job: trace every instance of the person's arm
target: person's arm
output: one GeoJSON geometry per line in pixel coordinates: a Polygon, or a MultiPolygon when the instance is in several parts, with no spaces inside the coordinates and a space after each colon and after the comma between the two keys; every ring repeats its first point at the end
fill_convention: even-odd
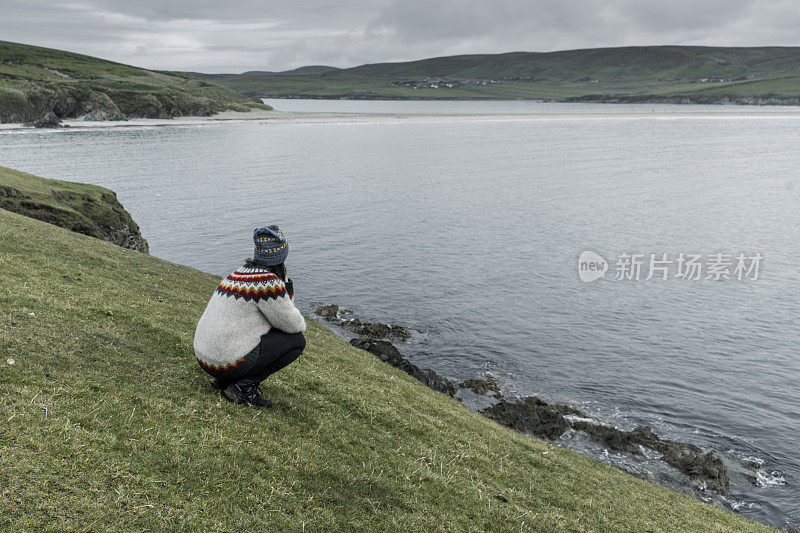
{"type": "MultiPolygon", "coordinates": [[[[287,289],[286,283],[276,277],[275,279],[270,281],[271,291],[277,297],[263,297],[258,300],[256,304],[259,309],[273,326],[287,333],[295,333],[304,332],[306,328],[305,320],[293,303],[291,291],[287,289]]],[[[289,289],[293,288],[290,282],[289,289]]]]}

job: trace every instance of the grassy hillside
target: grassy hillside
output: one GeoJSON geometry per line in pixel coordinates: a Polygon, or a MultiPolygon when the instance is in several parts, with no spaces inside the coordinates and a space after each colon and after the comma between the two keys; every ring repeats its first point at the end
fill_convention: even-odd
{"type": "Polygon", "coordinates": [[[15,531],[121,530],[256,531],[321,530],[440,530],[767,531],[765,527],[737,515],[643,481],[601,463],[504,428],[344,342],[314,322],[309,322],[308,348],[298,363],[269,379],[263,387],[274,408],[263,412],[228,403],[212,387],[192,356],[193,329],[217,283],[215,277],[0,209],[0,488],[0,529],[15,531]]]}
{"type": "Polygon", "coordinates": [[[99,186],[42,178],[0,166],[0,208],[56,225],[79,233],[106,240],[127,248],[148,252],[148,244],[141,234],[138,226],[119,202],[114,192],[99,186]]]}
{"type": "Polygon", "coordinates": [[[96,119],[118,119],[128,117],[162,118],[191,115],[206,115],[229,109],[244,111],[254,108],[265,108],[262,104],[226,88],[196,79],[186,74],[151,71],[83,55],[39,47],[0,41],[0,122],[26,122],[38,120],[51,112],[58,118],[69,118],[87,115],[96,119]]]}
{"type": "Polygon", "coordinates": [[[760,103],[800,103],[800,47],[763,47],[741,48],[664,46],[587,49],[542,53],[517,52],[504,54],[450,56],[410,62],[370,64],[339,71],[302,76],[268,75],[201,75],[203,79],[227,86],[249,95],[267,97],[291,96],[377,98],[463,98],[567,100],[574,99],[624,101],[676,101],[760,103]]]}

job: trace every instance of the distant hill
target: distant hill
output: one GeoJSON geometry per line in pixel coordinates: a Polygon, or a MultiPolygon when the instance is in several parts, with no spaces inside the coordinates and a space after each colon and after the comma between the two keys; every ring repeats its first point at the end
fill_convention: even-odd
{"type": "Polygon", "coordinates": [[[297,75],[319,74],[342,70],[336,67],[317,65],[313,65],[311,66],[305,66],[290,70],[277,72],[261,71],[250,71],[242,73],[242,76],[252,76],[275,75],[284,75],[288,76],[297,75]]]}
{"type": "Polygon", "coordinates": [[[327,74],[338,72],[342,70],[336,67],[317,65],[305,66],[290,70],[276,72],[272,71],[247,71],[240,74],[209,74],[194,72],[187,73],[201,80],[215,83],[238,90],[236,80],[243,78],[253,78],[258,79],[264,77],[283,76],[303,76],[327,74]]]}
{"type": "Polygon", "coordinates": [[[305,66],[290,70],[282,71],[247,71],[240,74],[210,74],[195,72],[186,72],[199,79],[207,81],[213,81],[218,79],[222,79],[241,76],[245,77],[252,76],[258,77],[261,76],[299,76],[306,75],[327,73],[342,70],[336,67],[317,65],[305,66]]]}
{"type": "Polygon", "coordinates": [[[0,122],[33,122],[49,116],[52,123],[60,119],[84,116],[97,120],[122,119],[129,117],[162,118],[192,115],[206,116],[224,110],[246,111],[252,108],[269,109],[260,102],[229,89],[182,73],[148,70],[74,53],[22,44],[0,41],[0,122]]]}
{"type": "Polygon", "coordinates": [[[561,101],[661,101],[713,103],[800,104],[800,47],[760,47],[738,48],[679,46],[646,46],[573,50],[543,53],[526,52],[440,57],[409,62],[368,64],[346,69],[307,73],[301,76],[284,73],[248,73],[241,75],[213,75],[213,81],[251,96],[272,97],[425,99],[533,99],[561,101]]]}

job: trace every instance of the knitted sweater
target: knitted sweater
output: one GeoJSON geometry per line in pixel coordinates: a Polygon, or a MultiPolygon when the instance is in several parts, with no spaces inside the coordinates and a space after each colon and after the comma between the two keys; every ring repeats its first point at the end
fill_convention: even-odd
{"type": "Polygon", "coordinates": [[[261,336],[274,327],[289,333],[305,332],[305,320],[295,306],[285,284],[279,277],[265,269],[254,267],[242,267],[223,279],[212,296],[197,326],[194,341],[195,354],[201,365],[219,371],[232,369],[253,349],[259,344],[261,336]]]}

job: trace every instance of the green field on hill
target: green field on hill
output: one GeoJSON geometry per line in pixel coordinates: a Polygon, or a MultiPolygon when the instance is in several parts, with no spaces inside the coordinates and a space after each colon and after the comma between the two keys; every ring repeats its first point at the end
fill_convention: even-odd
{"type": "MultiPolygon", "coordinates": [[[[500,426],[338,338],[309,319],[308,347],[299,361],[261,385],[274,407],[263,411],[229,403],[210,387],[210,379],[198,366],[191,351],[194,327],[218,282],[217,277],[0,209],[0,529],[12,531],[352,531],[766,531],[770,529],[732,513],[636,478],[617,469],[500,426]]],[[[297,286],[297,299],[312,298],[297,286]]]]}
{"type": "Polygon", "coordinates": [[[263,104],[229,89],[185,74],[147,70],[84,55],[22,44],[0,41],[0,122],[33,122],[52,112],[57,118],[73,118],[86,115],[96,119],[159,118],[194,115],[203,116],[226,110],[246,111],[252,108],[269,109],[263,104]]]}
{"type": "Polygon", "coordinates": [[[223,74],[193,74],[201,79],[221,84],[251,96],[282,97],[437,99],[519,99],[611,101],[663,101],[713,103],[769,103],[800,104],[800,47],[763,47],[739,48],[672,46],[643,47],[602,48],[542,53],[517,52],[504,54],[451,56],[399,63],[379,63],[309,75],[284,75],[267,73],[223,74]]]}

